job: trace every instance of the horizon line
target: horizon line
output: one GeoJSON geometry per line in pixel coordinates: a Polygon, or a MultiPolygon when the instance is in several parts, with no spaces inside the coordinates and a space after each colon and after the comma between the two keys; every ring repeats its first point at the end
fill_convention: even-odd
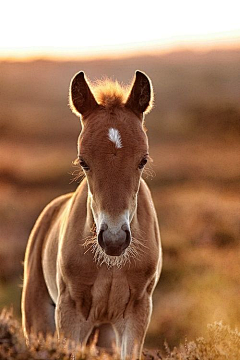
{"type": "Polygon", "coordinates": [[[84,53],[77,51],[76,49],[71,52],[69,48],[65,47],[37,48],[32,48],[32,50],[24,51],[25,47],[19,50],[13,50],[13,54],[1,54],[1,48],[0,51],[0,62],[22,62],[42,60],[55,61],[88,61],[106,59],[126,58],[140,56],[159,56],[174,53],[188,52],[205,53],[218,50],[219,51],[240,50],[240,37],[236,43],[236,39],[229,39],[216,42],[200,42],[180,44],[176,43],[168,44],[163,45],[159,43],[152,43],[146,47],[140,46],[133,48],[129,45],[124,48],[118,46],[105,49],[88,51],[84,53]],[[233,40],[235,41],[228,41],[233,40]]]}

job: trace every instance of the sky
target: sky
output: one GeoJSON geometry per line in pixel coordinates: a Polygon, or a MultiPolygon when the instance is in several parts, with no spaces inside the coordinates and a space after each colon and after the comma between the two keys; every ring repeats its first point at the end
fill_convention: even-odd
{"type": "Polygon", "coordinates": [[[6,0],[1,4],[0,19],[0,57],[59,57],[73,57],[110,54],[114,56],[123,53],[167,50],[176,48],[189,47],[197,48],[208,47],[240,46],[240,0],[230,0],[226,1],[206,0],[197,1],[191,0],[144,0],[123,0],[119,1],[109,0],[57,0],[34,0],[6,0]]]}

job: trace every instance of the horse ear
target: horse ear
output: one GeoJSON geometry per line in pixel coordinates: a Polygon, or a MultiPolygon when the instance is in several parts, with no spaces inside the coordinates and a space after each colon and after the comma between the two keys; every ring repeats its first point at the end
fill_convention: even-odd
{"type": "Polygon", "coordinates": [[[153,93],[152,88],[151,81],[147,76],[147,75],[142,72],[138,71],[136,71],[135,75],[135,79],[131,90],[128,98],[125,105],[126,107],[132,109],[136,114],[140,115],[147,111],[150,111],[152,102],[153,100],[153,93]]]}
{"type": "Polygon", "coordinates": [[[98,105],[90,89],[88,84],[85,79],[84,72],[82,71],[78,73],[72,78],[70,85],[69,94],[69,102],[71,110],[77,115],[81,114],[85,116],[96,108],[98,105]]]}

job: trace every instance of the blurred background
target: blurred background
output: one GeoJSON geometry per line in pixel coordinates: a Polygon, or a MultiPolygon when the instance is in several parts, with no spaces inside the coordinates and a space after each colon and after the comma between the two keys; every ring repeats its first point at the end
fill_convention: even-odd
{"type": "Polygon", "coordinates": [[[240,169],[240,32],[238,2],[230,0],[224,4],[214,1],[191,2],[186,0],[162,2],[150,0],[146,3],[123,1],[116,3],[104,1],[85,4],[79,1],[57,2],[10,1],[2,6],[1,14],[0,65],[0,308],[13,306],[15,316],[20,319],[20,302],[24,252],[29,233],[41,210],[56,196],[75,190],[78,183],[73,181],[75,169],[72,163],[76,156],[76,143],[80,128],[79,120],[68,109],[68,89],[71,76],[82,69],[92,81],[106,76],[125,84],[131,82],[136,69],[145,71],[152,80],[155,93],[155,107],[146,119],[153,163],[144,176],[152,192],[158,215],[162,236],[164,261],[162,275],[154,295],[154,310],[145,346],[163,348],[164,339],[172,346],[205,334],[207,324],[218,320],[240,329],[240,169]]]}

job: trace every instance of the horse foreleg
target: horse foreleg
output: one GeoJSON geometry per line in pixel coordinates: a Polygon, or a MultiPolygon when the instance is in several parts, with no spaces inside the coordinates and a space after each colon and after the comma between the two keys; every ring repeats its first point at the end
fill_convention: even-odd
{"type": "Polygon", "coordinates": [[[148,293],[140,300],[135,301],[133,305],[129,310],[127,314],[125,314],[125,318],[120,325],[121,326],[116,326],[119,336],[121,351],[121,359],[124,360],[129,357],[131,360],[140,359],[142,351],[144,341],[146,333],[150,320],[152,309],[152,300],[148,293]]]}
{"type": "Polygon", "coordinates": [[[66,291],[60,295],[57,302],[55,314],[55,318],[56,326],[58,337],[63,337],[76,343],[82,345],[86,345],[89,336],[93,328],[93,324],[85,319],[79,310],[74,300],[72,299],[67,291],[66,291]]]}

